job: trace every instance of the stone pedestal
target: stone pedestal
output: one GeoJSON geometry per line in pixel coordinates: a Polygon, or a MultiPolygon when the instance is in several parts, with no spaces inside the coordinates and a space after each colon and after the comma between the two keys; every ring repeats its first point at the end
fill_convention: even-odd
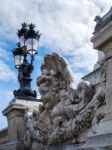
{"type": "Polygon", "coordinates": [[[8,123],[8,135],[9,141],[17,141],[22,139],[24,134],[24,119],[23,121],[24,116],[25,106],[18,104],[20,105],[16,104],[12,104],[8,106],[3,112],[3,114],[7,117],[8,123]]]}
{"type": "Polygon", "coordinates": [[[36,108],[36,110],[39,106],[40,102],[35,101],[31,101],[21,100],[16,99],[16,100],[10,102],[9,106],[3,111],[3,115],[7,117],[8,125],[8,142],[5,146],[4,144],[4,150],[5,148],[7,149],[9,148],[11,150],[22,150],[26,149],[24,147],[23,140],[25,128],[24,121],[24,114],[26,109],[29,108],[27,109],[32,109],[36,108]]]}

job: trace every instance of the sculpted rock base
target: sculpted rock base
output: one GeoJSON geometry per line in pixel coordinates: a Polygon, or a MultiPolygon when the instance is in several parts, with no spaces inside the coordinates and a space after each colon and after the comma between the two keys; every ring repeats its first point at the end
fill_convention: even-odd
{"type": "MultiPolygon", "coordinates": [[[[42,105],[40,105],[39,109],[36,109],[31,112],[26,111],[24,118],[26,127],[24,139],[24,143],[27,148],[31,148],[33,145],[35,143],[48,146],[50,145],[66,143],[74,143],[81,142],[81,140],[78,141],[85,131],[87,132],[94,125],[99,124],[102,119],[104,118],[105,114],[102,110],[103,107],[105,107],[105,91],[103,87],[104,85],[102,80],[102,85],[99,91],[95,91],[95,87],[89,82],[83,81],[79,83],[76,89],[73,89],[71,86],[73,79],[67,63],[62,57],[55,53],[51,53],[53,54],[45,56],[44,61],[41,67],[41,75],[37,79],[37,83],[41,97],[42,105]]],[[[83,140],[84,142],[87,138],[87,134],[83,140]]],[[[94,128],[91,132],[95,132],[94,128]]]]}

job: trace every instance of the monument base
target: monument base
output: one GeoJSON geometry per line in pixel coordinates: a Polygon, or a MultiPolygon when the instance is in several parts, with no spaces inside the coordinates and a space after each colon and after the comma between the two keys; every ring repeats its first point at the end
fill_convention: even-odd
{"type": "MultiPolygon", "coordinates": [[[[112,133],[107,133],[109,134],[99,135],[95,136],[90,138],[89,136],[88,140],[84,143],[76,144],[60,144],[55,145],[43,146],[41,144],[33,143],[32,147],[33,148],[27,150],[31,150],[38,150],[36,149],[41,150],[112,150],[112,133]]],[[[18,142],[11,142],[6,144],[0,145],[0,150],[26,150],[28,149],[26,149],[22,143],[18,142]]]]}
{"type": "Polygon", "coordinates": [[[112,133],[109,133],[107,134],[95,136],[90,138],[89,136],[88,140],[84,143],[76,144],[64,144],[56,145],[44,146],[43,148],[41,145],[39,149],[39,145],[35,146],[34,146],[30,149],[33,150],[38,150],[36,149],[41,150],[112,150],[112,133]]]}
{"type": "Polygon", "coordinates": [[[21,143],[23,142],[13,141],[15,142],[11,142],[4,144],[0,145],[0,150],[25,150],[25,148],[23,144],[21,143]]]}
{"type": "MultiPolygon", "coordinates": [[[[112,150],[112,132],[110,133],[104,134],[93,136],[88,138],[86,142],[84,142],[77,144],[73,143],[69,144],[59,144],[46,146],[41,144],[39,144],[35,142],[32,144],[32,148],[28,149],[29,150],[38,150],[36,149],[41,150],[112,150]]],[[[21,141],[12,141],[14,142],[9,142],[5,144],[0,145],[0,150],[27,150],[27,148],[25,148],[23,142],[21,141]]]]}

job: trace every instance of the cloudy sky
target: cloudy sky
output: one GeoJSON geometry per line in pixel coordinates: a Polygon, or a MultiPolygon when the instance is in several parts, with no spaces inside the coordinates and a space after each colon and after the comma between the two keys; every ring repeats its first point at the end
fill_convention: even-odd
{"type": "Polygon", "coordinates": [[[38,54],[35,60],[35,69],[32,75],[33,79],[32,86],[33,89],[37,90],[35,83],[35,79],[40,73],[39,67],[43,60],[44,55],[54,51],[59,53],[67,59],[70,64],[73,71],[75,75],[75,83],[78,83],[81,77],[91,71],[94,65],[97,60],[97,51],[93,49],[90,40],[95,25],[94,18],[97,14],[101,16],[109,10],[112,5],[112,0],[0,0],[0,129],[7,126],[6,119],[2,115],[2,110],[8,105],[9,101],[13,98],[13,93],[12,95],[13,90],[18,88],[17,76],[17,72],[14,66],[14,62],[11,50],[16,47],[18,40],[16,33],[22,22],[32,23],[31,22],[35,24],[42,34],[39,45],[38,54]]]}

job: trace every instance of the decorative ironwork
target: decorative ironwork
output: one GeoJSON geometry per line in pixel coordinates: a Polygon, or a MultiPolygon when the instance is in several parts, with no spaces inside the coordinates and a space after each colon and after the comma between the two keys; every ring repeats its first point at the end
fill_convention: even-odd
{"type": "Polygon", "coordinates": [[[28,30],[27,27],[28,27],[27,23],[23,23],[21,26],[23,27],[19,30],[16,31],[18,31],[17,34],[19,38],[23,35],[25,35],[26,34],[28,30]]]}
{"type": "MultiPolygon", "coordinates": [[[[32,52],[31,58],[31,62],[28,62],[27,57],[29,54],[26,41],[28,40],[26,39],[30,39],[32,38],[36,39],[37,42],[39,42],[40,36],[39,31],[36,31],[34,30],[35,26],[34,24],[26,25],[28,24],[24,23],[23,22],[22,27],[20,30],[18,30],[17,34],[20,40],[20,41],[17,45],[19,46],[13,50],[13,54],[15,58],[15,66],[18,70],[18,80],[20,87],[18,90],[14,90],[13,95],[14,93],[15,98],[19,99],[32,100],[36,100],[36,96],[37,96],[35,89],[34,92],[31,88],[31,83],[32,79],[31,78],[31,74],[34,69],[33,63],[34,59],[34,56],[38,53],[36,52],[35,53],[34,55],[32,52]],[[21,43],[23,42],[24,45],[21,46],[21,43]],[[23,39],[25,41],[22,41],[23,39]]],[[[32,48],[32,51],[36,51],[38,50],[32,48]]],[[[32,46],[33,48],[33,45],[31,45],[32,46]]],[[[33,44],[32,42],[31,44],[33,44]]]]}
{"type": "Polygon", "coordinates": [[[28,33],[27,31],[26,35],[26,39],[30,37],[30,38],[34,38],[38,40],[39,41],[41,34],[39,34],[39,30],[37,31],[34,30],[36,26],[34,25],[36,24],[31,24],[33,23],[29,24],[28,28],[29,27],[28,33]]]}

